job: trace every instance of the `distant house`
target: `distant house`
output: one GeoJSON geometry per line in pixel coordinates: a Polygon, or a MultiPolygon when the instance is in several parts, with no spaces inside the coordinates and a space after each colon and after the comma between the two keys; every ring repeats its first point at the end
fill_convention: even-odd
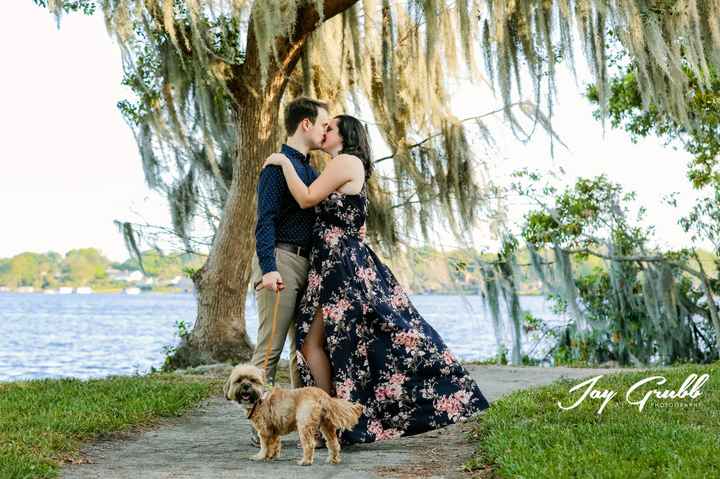
{"type": "Polygon", "coordinates": [[[110,268],[106,269],[106,274],[109,279],[115,281],[125,281],[127,277],[127,272],[119,270],[113,268],[110,268]]]}
{"type": "Polygon", "coordinates": [[[109,279],[116,281],[132,283],[136,283],[142,281],[145,277],[141,271],[130,271],[132,272],[118,270],[111,268],[106,270],[109,279]]]}
{"type": "Polygon", "coordinates": [[[142,280],[143,280],[144,276],[141,271],[134,271],[127,275],[129,283],[130,282],[138,282],[142,280]]]}

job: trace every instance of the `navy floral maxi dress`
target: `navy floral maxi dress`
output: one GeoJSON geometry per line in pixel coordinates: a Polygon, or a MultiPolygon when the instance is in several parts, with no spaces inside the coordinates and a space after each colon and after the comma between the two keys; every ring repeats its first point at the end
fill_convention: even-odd
{"type": "Polygon", "coordinates": [[[392,273],[360,238],[359,230],[365,222],[367,211],[367,193],[365,185],[359,194],[352,195],[334,192],[315,208],[318,215],[314,228],[307,287],[298,302],[296,320],[296,346],[299,372],[304,386],[315,386],[307,361],[300,352],[317,309],[321,311],[325,328],[326,348],[332,372],[332,380],[338,397],[363,404],[364,411],[357,426],[352,431],[343,431],[340,436],[342,444],[364,443],[417,434],[442,427],[464,419],[490,406],[474,380],[449,350],[437,332],[421,317],[392,273]]]}

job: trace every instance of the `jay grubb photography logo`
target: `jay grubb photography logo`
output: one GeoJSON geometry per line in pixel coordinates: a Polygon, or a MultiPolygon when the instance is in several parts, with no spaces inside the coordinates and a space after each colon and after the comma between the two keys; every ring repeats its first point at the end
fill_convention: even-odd
{"type": "MultiPolygon", "coordinates": [[[[701,395],[701,388],[709,380],[709,374],[705,373],[699,376],[693,373],[688,376],[678,390],[652,388],[655,386],[660,386],[668,382],[664,376],[652,376],[639,380],[629,387],[625,394],[625,401],[630,404],[635,405],[642,411],[648,401],[653,397],[660,400],[689,398],[694,400],[701,395]]],[[[602,389],[596,389],[596,385],[603,375],[599,375],[579,383],[568,391],[572,393],[577,390],[584,390],[579,398],[571,405],[565,406],[558,400],[558,407],[564,410],[574,409],[586,399],[597,400],[603,400],[597,412],[598,416],[618,393],[614,390],[602,389]]]]}

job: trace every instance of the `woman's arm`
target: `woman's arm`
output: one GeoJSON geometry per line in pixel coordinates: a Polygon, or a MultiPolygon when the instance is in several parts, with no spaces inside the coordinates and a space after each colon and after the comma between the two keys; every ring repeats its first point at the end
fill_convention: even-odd
{"type": "Polygon", "coordinates": [[[270,165],[281,165],[289,190],[301,208],[308,208],[316,205],[325,199],[333,192],[346,183],[364,174],[364,167],[359,159],[350,155],[338,155],[328,163],[320,176],[309,186],[301,180],[290,160],[282,154],[272,154],[265,162],[263,167],[270,165]]]}

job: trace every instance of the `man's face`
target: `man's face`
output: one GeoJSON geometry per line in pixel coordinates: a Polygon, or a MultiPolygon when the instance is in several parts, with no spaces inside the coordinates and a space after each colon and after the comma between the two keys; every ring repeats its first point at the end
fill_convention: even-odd
{"type": "Polygon", "coordinates": [[[330,118],[328,113],[325,109],[319,108],[315,123],[311,125],[311,127],[306,132],[310,149],[317,149],[321,148],[325,132],[330,118]]]}

